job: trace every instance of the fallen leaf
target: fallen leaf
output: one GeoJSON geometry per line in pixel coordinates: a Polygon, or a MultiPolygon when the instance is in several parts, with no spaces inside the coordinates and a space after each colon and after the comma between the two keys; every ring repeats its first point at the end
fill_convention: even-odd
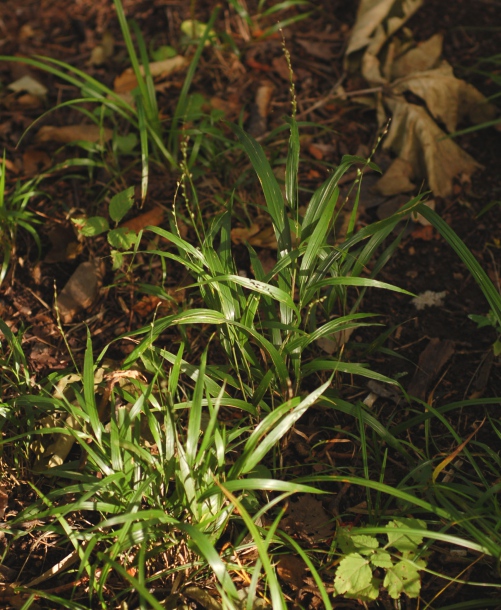
{"type": "Polygon", "coordinates": [[[271,100],[274,90],[274,85],[268,81],[264,81],[258,88],[256,92],[254,104],[251,107],[251,113],[247,129],[250,134],[254,137],[258,137],[262,135],[266,132],[267,124],[267,119],[271,100]]]}
{"type": "Polygon", "coordinates": [[[315,144],[310,144],[308,148],[308,151],[314,158],[318,160],[322,160],[324,156],[323,152],[321,148],[315,144]]]}
{"type": "Polygon", "coordinates": [[[285,529],[297,534],[304,539],[313,544],[330,537],[334,531],[334,526],[329,516],[324,509],[322,503],[309,495],[300,495],[297,502],[290,502],[286,518],[282,522],[285,529]]]}
{"type": "Polygon", "coordinates": [[[345,63],[352,68],[359,52],[363,52],[360,68],[362,75],[371,86],[381,86],[377,104],[379,122],[383,125],[387,120],[385,109],[393,114],[390,130],[383,146],[391,149],[398,156],[378,185],[378,191],[386,196],[412,191],[419,181],[426,179],[435,195],[445,198],[453,194],[453,179],[459,176],[468,181],[473,172],[481,166],[448,137],[440,125],[452,134],[462,120],[478,124],[489,121],[495,116],[496,110],[474,87],[455,77],[451,66],[441,59],[443,35],[438,34],[418,44],[405,32],[407,39],[401,42],[393,35],[422,4],[422,0],[362,0],[345,56],[345,63]],[[409,101],[409,94],[421,101],[421,105],[409,101]],[[386,55],[379,57],[384,45],[386,55]]]}
{"type": "Polygon", "coordinates": [[[397,157],[392,163],[384,175],[379,180],[376,187],[378,192],[382,195],[387,196],[392,196],[401,193],[409,192],[415,189],[415,184],[410,180],[414,175],[414,169],[412,164],[404,158],[397,157]]]}
{"type": "Polygon", "coordinates": [[[317,58],[327,61],[332,60],[334,57],[331,44],[326,42],[319,42],[313,41],[308,39],[296,38],[296,42],[310,55],[317,58]]]}
{"type": "Polygon", "coordinates": [[[36,149],[27,149],[23,154],[23,164],[25,175],[28,177],[32,177],[37,175],[52,166],[52,162],[51,157],[45,151],[36,149]]]}
{"type": "MultiPolygon", "coordinates": [[[[153,77],[160,77],[164,78],[175,72],[179,71],[187,65],[188,61],[185,57],[178,55],[177,56],[159,61],[149,63],[149,71],[153,77]]],[[[133,68],[128,68],[119,76],[115,78],[114,85],[114,93],[123,94],[131,91],[139,85],[135,74],[133,68]]],[[[140,66],[141,74],[145,75],[144,67],[140,66]]]]}
{"type": "MultiPolygon", "coordinates": [[[[285,81],[289,83],[290,81],[290,74],[291,74],[289,65],[285,57],[282,54],[281,56],[273,58],[272,63],[273,70],[285,81]]],[[[293,72],[292,77],[293,81],[296,81],[297,77],[295,72],[293,72]]]]}
{"type": "Polygon", "coordinates": [[[249,228],[235,228],[231,230],[231,239],[234,244],[248,243],[253,246],[277,250],[277,243],[274,231],[272,225],[264,226],[254,222],[249,228]]]}
{"type": "MultiPolygon", "coordinates": [[[[394,178],[407,189],[411,177],[417,179],[428,179],[429,185],[435,195],[446,198],[453,193],[453,180],[458,176],[469,178],[473,173],[482,166],[450,139],[446,135],[434,121],[425,108],[409,103],[402,98],[390,98],[385,101],[392,112],[393,117],[390,129],[387,137],[383,144],[384,148],[389,148],[399,156],[397,168],[393,168],[394,178]]],[[[382,179],[386,195],[391,191],[396,192],[384,177],[382,179]]],[[[376,188],[380,191],[380,181],[376,188]]]]}
{"type": "Polygon", "coordinates": [[[39,97],[26,92],[25,94],[16,97],[14,101],[9,101],[8,104],[9,109],[18,111],[23,110],[35,109],[41,107],[43,103],[43,99],[39,97]]]}
{"type": "Polygon", "coordinates": [[[46,87],[33,77],[29,75],[26,75],[8,85],[9,89],[15,92],[19,92],[24,91],[38,98],[44,98],[48,91],[46,87]]]}
{"type": "Polygon", "coordinates": [[[0,165],[4,165],[6,170],[11,171],[15,174],[18,174],[19,172],[18,168],[16,166],[12,161],[8,159],[3,160],[5,159],[0,158],[0,165]]]}
{"type": "Polygon", "coordinates": [[[41,143],[51,141],[63,144],[68,144],[77,141],[83,141],[95,143],[101,143],[109,141],[112,137],[113,131],[108,128],[101,127],[95,124],[85,125],[78,125],[60,126],[62,127],[48,125],[41,127],[36,136],[35,141],[41,143]]]}
{"type": "Polygon", "coordinates": [[[392,93],[398,96],[410,91],[424,101],[427,109],[434,119],[444,125],[449,133],[456,131],[458,123],[467,120],[474,124],[478,124],[493,119],[496,113],[496,108],[488,103],[486,99],[476,88],[462,80],[458,79],[454,76],[452,67],[444,60],[437,69],[413,73],[394,82],[391,86],[392,93]]]}
{"type": "Polygon", "coordinates": [[[292,555],[281,555],[277,565],[277,573],[280,579],[298,589],[302,587],[304,583],[304,578],[306,571],[306,566],[304,561],[292,555]]]}
{"type": "Polygon", "coordinates": [[[164,216],[164,211],[161,207],[157,206],[155,208],[123,223],[119,226],[129,229],[138,233],[146,227],[149,226],[159,226],[163,222],[164,216]]]}
{"type": "Polygon", "coordinates": [[[268,72],[271,71],[271,67],[258,61],[257,61],[254,57],[251,56],[247,57],[246,62],[245,62],[249,68],[260,71],[264,72],[268,72]]]}
{"type": "Polygon", "coordinates": [[[212,97],[209,101],[211,108],[224,112],[225,116],[229,121],[232,118],[236,118],[240,113],[242,108],[242,104],[237,94],[231,94],[226,98],[221,98],[216,96],[212,97]]]}
{"type": "Polygon", "coordinates": [[[411,234],[413,239],[419,239],[425,241],[431,241],[434,237],[434,230],[431,224],[427,226],[418,226],[413,230],[411,234]]]}
{"type": "Polygon", "coordinates": [[[357,14],[357,18],[350,37],[345,55],[345,62],[348,66],[351,60],[350,55],[365,49],[362,59],[361,73],[370,84],[380,84],[385,82],[380,71],[380,62],[377,56],[387,41],[419,8],[423,4],[423,0],[361,0],[357,14]]]}
{"type": "Polygon", "coordinates": [[[395,59],[391,66],[391,77],[393,80],[405,77],[412,73],[426,71],[436,67],[441,58],[443,42],[443,34],[436,34],[427,40],[423,41],[412,48],[395,59]]]}
{"type": "Polygon", "coordinates": [[[94,262],[84,262],[79,265],[57,298],[56,305],[63,323],[70,323],[73,318],[80,310],[89,308],[94,302],[98,292],[101,281],[102,273],[99,265],[94,262]]]}

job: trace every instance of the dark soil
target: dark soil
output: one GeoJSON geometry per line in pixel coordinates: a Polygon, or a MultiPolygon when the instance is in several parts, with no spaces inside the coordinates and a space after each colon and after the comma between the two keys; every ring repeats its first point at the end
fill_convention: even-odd
{"type": "MultiPolygon", "coordinates": [[[[374,349],[369,358],[372,369],[397,379],[408,390],[423,352],[433,339],[451,343],[451,356],[430,377],[422,399],[435,407],[470,397],[501,397],[501,369],[499,359],[491,358],[495,332],[489,328],[477,329],[469,314],[487,315],[487,300],[455,253],[437,233],[413,224],[378,278],[419,295],[426,291],[445,292],[442,305],[417,310],[408,296],[386,291],[368,291],[362,310],[380,314],[380,321],[395,328],[384,345],[401,358],[374,349]]],[[[106,210],[105,194],[126,184],[140,184],[141,166],[128,159],[127,179],[119,186],[105,169],[88,172],[62,170],[40,183],[41,192],[28,206],[38,220],[41,255],[29,233],[18,231],[16,252],[2,287],[0,316],[14,332],[23,331],[22,344],[32,370],[40,377],[72,365],[53,310],[54,289],[60,292],[80,262],[107,255],[105,237],[77,243],[69,217],[75,208],[94,216],[106,210]],[[76,246],[71,256],[53,256],[56,244],[66,240],[76,246]]],[[[299,117],[336,131],[323,134],[305,127],[301,184],[309,191],[319,185],[344,154],[369,154],[377,138],[376,113],[356,104],[341,107],[328,100],[310,113],[308,109],[324,99],[343,73],[342,56],[355,15],[356,2],[325,0],[307,21],[284,30],[296,77],[299,117]],[[301,41],[328,44],[329,56],[324,59],[306,51],[301,41]],[[311,144],[323,146],[322,159],[315,159],[311,144]]],[[[111,2],[47,0],[4,1],[0,9],[0,54],[18,56],[46,55],[78,67],[110,87],[129,63],[111,2]],[[115,39],[115,54],[101,66],[89,65],[90,54],[107,30],[115,39]]],[[[41,124],[68,125],[82,122],[82,115],[70,107],[55,110],[19,142],[28,126],[44,112],[80,95],[78,90],[47,73],[16,63],[1,62],[0,141],[13,166],[7,169],[7,190],[45,168],[46,161],[61,163],[70,155],[85,158],[86,152],[51,143],[37,144],[34,135],[41,124]],[[4,87],[28,73],[39,79],[49,91],[41,105],[4,87]]],[[[471,250],[496,286],[500,287],[501,215],[500,132],[488,129],[461,136],[456,141],[484,167],[468,184],[458,184],[452,199],[437,202],[437,210],[471,250]],[[481,214],[485,207],[496,200],[498,204],[481,214]]],[[[193,84],[193,91],[229,103],[230,120],[236,120],[241,110],[249,127],[256,90],[265,83],[274,88],[264,136],[279,125],[290,110],[289,86],[280,69],[283,59],[281,37],[245,40],[245,34],[233,32],[243,54],[238,61],[232,53],[204,53],[193,84]]],[[[444,54],[458,74],[488,96],[500,90],[489,75],[467,71],[480,61],[499,52],[499,33],[488,29],[501,23],[501,8],[497,2],[481,2],[428,0],[407,25],[419,41],[441,31],[444,35],[444,54]]],[[[143,296],[139,283],[161,283],[161,269],[152,269],[144,259],[133,275],[116,276],[106,258],[103,286],[95,303],[64,326],[74,357],[83,359],[88,326],[96,353],[121,334],[142,326],[152,318],[153,309],[137,307],[143,296]]],[[[190,17],[189,1],[124,1],[127,13],[135,18],[148,44],[177,46],[181,21],[190,17]]],[[[207,217],[219,209],[216,196],[249,170],[241,158],[234,168],[224,158],[196,180],[207,217]]],[[[27,582],[61,559],[64,554],[52,547],[34,551],[25,543],[19,545],[17,560],[5,562],[16,571],[25,562],[21,580],[27,582]]],[[[178,177],[153,164],[145,210],[172,205],[178,177]]],[[[12,494],[7,515],[14,515],[33,500],[26,473],[15,472],[6,462],[3,477],[12,494]]],[[[175,75],[158,100],[162,116],[171,117],[184,73],[175,75]]],[[[380,328],[356,330],[347,349],[356,360],[358,346],[378,339],[380,328]]],[[[314,410],[298,429],[308,432],[340,425],[314,410]]],[[[441,599],[448,604],[478,597],[474,587],[454,585],[441,599]]],[[[473,410],[451,421],[459,435],[469,435],[478,415],[473,410]]],[[[115,342],[107,355],[119,364],[131,349],[127,340],[115,342]]],[[[482,562],[467,572],[467,580],[495,579],[482,562]]],[[[197,18],[206,22],[216,2],[194,2],[197,18]]],[[[359,218],[360,226],[378,219],[378,206],[365,208],[359,218]]],[[[343,390],[347,399],[368,391],[357,379],[343,390]]],[[[431,600],[444,583],[428,579],[422,598],[431,600]]],[[[262,203],[256,186],[248,179],[242,186],[250,201],[262,203]]],[[[197,362],[204,337],[192,331],[192,362],[197,362]]],[[[238,268],[250,269],[245,247],[235,247],[238,268]]],[[[191,283],[177,269],[166,288],[191,283]]],[[[380,409],[398,421],[400,407],[389,401],[380,409]]],[[[303,463],[298,442],[288,451],[291,464],[303,463]]],[[[221,10],[217,27],[233,27],[228,10],[221,10]]],[[[457,575],[457,566],[432,565],[431,569],[457,575]]],[[[344,86],[348,91],[363,88],[363,82],[348,79],[344,86]]],[[[363,499],[348,495],[341,501],[348,507],[363,499]]],[[[271,154],[278,158],[285,151],[272,141],[271,154]]],[[[479,438],[499,450],[499,440],[483,438],[479,438]]],[[[178,343],[174,331],[162,341],[178,343]]],[[[187,290],[184,303],[195,298],[187,290]]],[[[250,11],[258,2],[247,0],[250,11]]]]}

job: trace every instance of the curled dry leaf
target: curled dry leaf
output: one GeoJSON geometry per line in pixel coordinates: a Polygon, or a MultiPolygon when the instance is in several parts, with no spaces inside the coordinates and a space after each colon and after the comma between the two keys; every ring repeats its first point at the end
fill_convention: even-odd
{"type": "Polygon", "coordinates": [[[370,84],[383,84],[385,80],[380,73],[380,61],[377,56],[386,42],[419,8],[423,4],[423,0],[361,0],[357,14],[357,19],[352,32],[345,55],[346,64],[350,63],[352,54],[365,49],[362,59],[362,74],[370,84]]]}
{"type": "Polygon", "coordinates": [[[497,111],[476,88],[462,80],[458,79],[454,76],[452,67],[444,60],[436,69],[413,73],[392,83],[392,94],[401,95],[409,91],[424,101],[428,110],[435,120],[441,122],[449,132],[454,132],[460,122],[466,119],[472,123],[477,124],[493,119],[497,111]]]}
{"type": "MultiPolygon", "coordinates": [[[[185,57],[178,55],[177,56],[163,60],[149,63],[149,70],[153,78],[154,77],[160,77],[164,78],[171,74],[180,70],[186,66],[188,62],[185,57]]],[[[114,89],[115,93],[122,94],[130,92],[138,86],[138,82],[135,74],[132,68],[128,68],[119,76],[114,80],[114,89]]],[[[140,68],[143,75],[145,74],[144,68],[142,65],[140,68]]]]}
{"type": "Polygon", "coordinates": [[[392,150],[399,156],[388,169],[389,177],[386,173],[376,187],[384,195],[390,195],[410,190],[412,179],[427,179],[434,194],[445,198],[452,194],[454,178],[458,176],[468,179],[474,171],[482,167],[442,131],[430,116],[426,108],[408,103],[403,99],[386,99],[387,106],[392,110],[393,120],[384,147],[392,150]]]}
{"type": "Polygon", "coordinates": [[[352,57],[359,57],[358,52],[362,52],[361,73],[371,86],[383,85],[378,104],[378,118],[382,126],[387,121],[386,110],[392,112],[392,125],[383,146],[392,150],[398,156],[376,187],[382,195],[392,195],[413,190],[419,181],[426,179],[435,195],[448,198],[453,192],[453,181],[457,176],[466,181],[481,166],[448,137],[438,124],[443,125],[449,133],[456,131],[458,123],[465,120],[478,124],[492,119],[497,111],[474,87],[455,77],[451,65],[441,60],[443,36],[438,34],[418,44],[408,39],[401,44],[393,35],[422,4],[422,0],[362,0],[346,53],[346,64],[353,64],[352,57]],[[408,93],[422,100],[422,106],[406,101],[408,93]],[[380,54],[386,44],[385,60],[382,66],[380,54]]]}
{"type": "Polygon", "coordinates": [[[269,109],[270,104],[274,90],[274,85],[269,81],[264,81],[258,88],[256,92],[255,101],[251,108],[251,114],[248,126],[248,131],[252,136],[257,137],[261,136],[266,132],[269,109]]]}
{"type": "Polygon", "coordinates": [[[416,186],[411,180],[414,176],[415,172],[411,162],[398,156],[392,163],[381,179],[377,183],[376,189],[381,195],[388,196],[392,196],[401,193],[411,192],[416,186]]]}
{"type": "Polygon", "coordinates": [[[89,308],[93,303],[98,293],[102,277],[102,273],[101,266],[95,262],[85,262],[79,265],[57,298],[56,305],[63,323],[69,323],[78,311],[89,308]]]}
{"type": "Polygon", "coordinates": [[[231,230],[231,239],[234,244],[248,243],[253,246],[277,250],[277,243],[274,231],[271,225],[265,226],[264,227],[257,223],[253,223],[249,228],[235,228],[231,230]]]}
{"type": "Polygon", "coordinates": [[[65,144],[77,141],[83,141],[95,143],[103,143],[109,141],[113,135],[113,131],[108,128],[104,128],[94,124],[89,125],[72,125],[59,127],[47,125],[42,127],[38,132],[35,139],[37,143],[42,143],[50,141],[65,144]]]}
{"type": "Polygon", "coordinates": [[[164,211],[161,207],[157,206],[149,211],[144,213],[121,224],[121,227],[127,228],[137,233],[138,233],[146,227],[149,226],[158,226],[163,222],[164,216],[164,211]]]}
{"type": "Polygon", "coordinates": [[[392,62],[391,69],[391,77],[393,80],[405,77],[412,73],[426,71],[436,67],[440,62],[442,52],[443,38],[443,34],[436,34],[429,39],[421,42],[415,47],[400,55],[397,52],[396,59],[392,62]]]}

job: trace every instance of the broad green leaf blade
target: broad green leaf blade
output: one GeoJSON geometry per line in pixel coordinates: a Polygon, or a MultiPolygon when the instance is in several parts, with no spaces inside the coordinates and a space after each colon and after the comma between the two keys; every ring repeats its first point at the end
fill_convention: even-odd
{"type": "Polygon", "coordinates": [[[281,190],[277,180],[272,170],[269,162],[260,144],[240,127],[234,124],[229,125],[239,139],[249,157],[255,171],[261,184],[269,212],[272,219],[274,229],[277,240],[280,257],[291,251],[291,237],[289,223],[286,215],[286,211],[281,190]]]}
{"type": "MultiPolygon", "coordinates": [[[[331,380],[329,380],[312,392],[287,414],[280,421],[276,421],[276,416],[272,413],[266,417],[262,424],[258,426],[247,442],[242,455],[237,462],[236,467],[242,474],[250,472],[291,428],[294,424],[307,410],[311,406],[318,400],[331,384],[331,380]],[[263,431],[266,431],[266,435],[263,439],[260,444],[256,444],[263,435],[263,431]]],[[[291,407],[291,403],[286,403],[280,407],[280,414],[286,408],[288,412],[291,407]]]]}
{"type": "Polygon", "coordinates": [[[421,534],[414,534],[403,533],[399,530],[408,530],[413,528],[417,530],[421,530],[426,529],[426,524],[423,520],[406,518],[400,518],[391,521],[388,523],[387,528],[388,545],[386,546],[394,547],[401,552],[416,551],[418,547],[422,544],[423,538],[421,534]]]}
{"type": "Polygon", "coordinates": [[[291,308],[299,318],[299,313],[294,302],[289,294],[271,284],[259,281],[254,279],[229,274],[225,275],[217,276],[206,281],[197,283],[200,285],[205,283],[224,282],[234,283],[242,286],[248,289],[270,297],[277,301],[286,305],[291,308]]]}
{"type": "Polygon", "coordinates": [[[190,409],[189,414],[189,419],[187,436],[186,441],[186,458],[188,465],[192,468],[195,463],[197,452],[197,448],[200,435],[202,412],[202,402],[204,391],[204,381],[207,357],[207,348],[202,355],[198,378],[196,382],[190,409]]]}
{"type": "Polygon", "coordinates": [[[326,246],[326,235],[332,225],[335,208],[339,194],[339,190],[336,186],[330,197],[322,199],[318,208],[318,218],[309,227],[314,227],[312,232],[308,239],[308,244],[300,265],[299,280],[300,289],[306,285],[309,280],[313,277],[314,268],[318,259],[320,250],[326,246]]]}
{"type": "Polygon", "coordinates": [[[134,187],[132,186],[114,195],[110,201],[109,210],[110,217],[116,222],[120,222],[134,204],[134,187]]]}

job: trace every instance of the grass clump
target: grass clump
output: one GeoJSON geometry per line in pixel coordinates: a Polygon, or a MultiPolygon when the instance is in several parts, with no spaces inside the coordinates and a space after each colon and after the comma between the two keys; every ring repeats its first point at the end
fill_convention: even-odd
{"type": "MultiPolygon", "coordinates": [[[[195,305],[167,315],[155,315],[149,324],[125,333],[134,348],[119,365],[111,360],[112,342],[96,354],[89,332],[83,360],[75,356],[73,369],[34,380],[22,344],[22,331],[14,332],[0,319],[3,340],[0,361],[4,423],[3,460],[26,479],[31,490],[30,502],[6,522],[4,556],[7,560],[26,536],[48,536],[57,543],[55,570],[9,589],[12,599],[26,607],[176,608],[191,600],[208,609],[285,608],[300,601],[299,586],[281,575],[279,559],[293,555],[311,573],[310,586],[325,608],[334,608],[336,596],[368,603],[391,598],[397,605],[423,599],[421,578],[434,572],[433,553],[445,548],[466,550],[470,559],[491,566],[501,554],[497,473],[500,455],[480,440],[460,437],[447,414],[483,406],[492,433],[499,439],[501,425],[488,409],[497,399],[469,400],[438,406],[417,401],[403,394],[401,412],[386,418],[355,398],[347,399],[346,379],[375,380],[401,389],[398,382],[346,357],[349,331],[375,324],[371,315],[359,312],[367,289],[388,290],[406,295],[410,292],[376,279],[402,240],[395,227],[413,213],[420,213],[432,223],[461,258],[484,293],[498,328],[501,320],[501,298],[485,272],[451,228],[416,197],[390,217],[355,231],[359,191],[344,235],[336,234],[336,221],[344,207],[338,183],[352,167],[378,169],[370,160],[347,155],[301,209],[299,191],[300,150],[299,127],[293,114],[287,121],[289,136],[283,189],[261,145],[238,125],[230,126],[260,183],[277,247],[277,262],[266,272],[255,249],[246,244],[252,274],[241,275],[230,233],[235,219],[235,192],[224,198],[219,212],[207,220],[199,202],[193,172],[204,133],[188,130],[179,145],[179,126],[194,70],[215,21],[215,11],[202,35],[184,84],[167,141],[159,120],[150,76],[139,67],[147,65],[146,48],[137,28],[138,58],[120,2],[115,4],[138,86],[135,108],[112,96],[101,84],[50,59],[49,71],[80,85],[90,97],[135,126],[140,134],[142,198],[146,193],[150,144],[179,175],[179,192],[167,227],[148,227],[131,241],[103,217],[90,217],[80,223],[89,237],[108,231],[108,244],[115,249],[115,271],[131,270],[138,255],[159,262],[164,274],[187,273],[195,305]],[[323,536],[301,535],[299,525],[287,522],[290,506],[304,496],[327,501],[337,493],[323,536]],[[308,459],[299,469],[286,452],[300,418],[316,410],[319,442],[309,438],[308,459]],[[345,465],[319,458],[313,450],[334,436],[353,445],[358,457],[345,465]],[[361,509],[356,520],[341,502],[350,488],[361,509]],[[440,424],[453,448],[446,457],[433,429],[440,424]],[[192,223],[189,238],[179,230],[182,209],[192,223]],[[324,338],[336,346],[331,355],[324,355],[317,345],[324,338]],[[414,440],[415,429],[424,429],[424,440],[414,440]],[[155,238],[145,250],[143,236],[155,238]]],[[[108,214],[118,223],[132,205],[132,185],[111,198],[108,214]]],[[[485,598],[472,607],[489,607],[492,600],[485,598]]],[[[161,292],[164,286],[146,286],[151,293],[161,292]]],[[[40,68],[40,60],[27,60],[40,68]]]]}

